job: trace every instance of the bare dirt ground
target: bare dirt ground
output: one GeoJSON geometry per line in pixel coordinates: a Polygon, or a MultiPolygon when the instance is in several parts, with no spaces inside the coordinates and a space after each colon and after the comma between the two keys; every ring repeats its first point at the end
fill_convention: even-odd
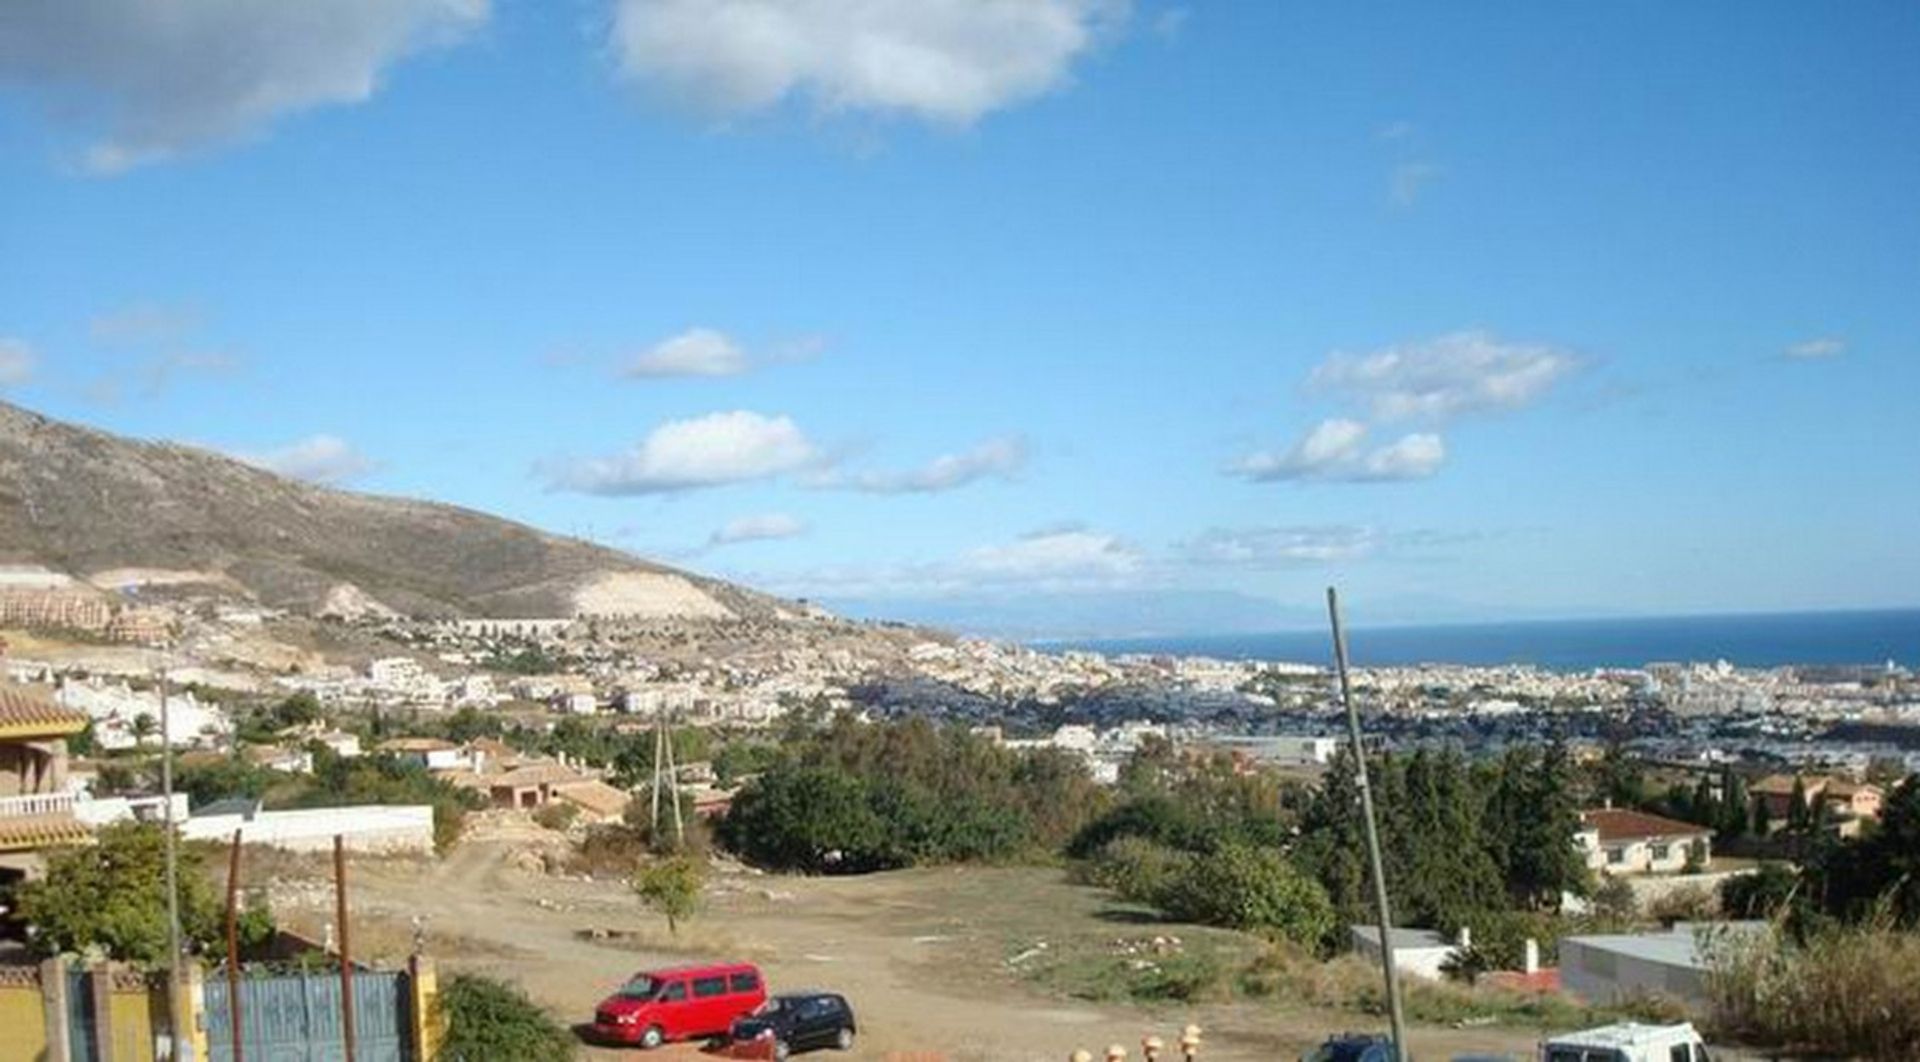
{"type": "MultiPolygon", "coordinates": [[[[571,1022],[589,1020],[595,1003],[636,969],[694,961],[742,958],[760,963],[774,989],[828,987],[847,994],[861,1018],[862,1037],[851,1057],[876,1059],[933,1053],[951,1060],[1060,1060],[1075,1048],[1127,1044],[1138,1058],[1138,1042],[1150,1032],[1172,1040],[1188,1021],[1206,1029],[1206,1059],[1293,1059],[1331,1032],[1375,1026],[1363,1016],[1274,1002],[1155,1007],[1080,1001],[1031,982],[1017,959],[1043,942],[1140,931],[1103,919],[1100,893],[1068,884],[1060,871],[1041,868],[920,870],[844,879],[805,879],[732,872],[714,879],[701,915],[674,940],[619,882],[554,878],[519,868],[516,856],[543,840],[532,830],[465,842],[443,861],[365,860],[351,868],[355,954],[402,956],[416,931],[424,933],[443,970],[476,970],[518,981],[534,997],[571,1022]],[[592,939],[590,930],[635,934],[592,939]]],[[[1471,1051],[1528,1055],[1538,1035],[1525,1030],[1428,1028],[1410,1036],[1417,1057],[1436,1060],[1471,1051]]],[[[330,893],[319,883],[278,892],[275,903],[284,922],[317,934],[330,912],[330,893]]],[[[636,1058],[640,1052],[582,1046],[583,1059],[636,1058]]],[[[695,1057],[695,1048],[677,1046],[651,1058],[695,1057]]]]}

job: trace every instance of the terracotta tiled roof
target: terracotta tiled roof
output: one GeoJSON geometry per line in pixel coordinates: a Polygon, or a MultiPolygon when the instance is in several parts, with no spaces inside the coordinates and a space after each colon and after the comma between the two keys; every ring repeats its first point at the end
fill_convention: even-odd
{"type": "MultiPolygon", "coordinates": [[[[1749,794],[1787,797],[1791,795],[1796,783],[1796,776],[1783,774],[1773,774],[1765,777],[1749,786],[1749,794]]],[[[1810,779],[1802,785],[1808,792],[1818,788],[1819,779],[1810,779]]]]}
{"type": "Polygon", "coordinates": [[[0,817],[0,851],[16,851],[85,843],[91,840],[93,835],[89,827],[69,815],[43,815],[39,816],[0,817]]]}
{"type": "Polygon", "coordinates": [[[1706,836],[1712,833],[1709,828],[1652,814],[1624,809],[1597,809],[1580,813],[1585,826],[1598,831],[1601,842],[1641,840],[1653,838],[1706,836]]]}
{"type": "Polygon", "coordinates": [[[557,763],[535,763],[519,767],[488,779],[491,786],[520,788],[564,785],[588,780],[581,773],[557,763]]]}
{"type": "Polygon", "coordinates": [[[391,739],[379,745],[378,750],[384,752],[424,752],[456,750],[460,747],[443,739],[410,737],[391,739]]]}
{"type": "Polygon", "coordinates": [[[553,792],[556,797],[579,806],[592,813],[605,816],[617,815],[623,813],[631,798],[628,793],[608,784],[596,780],[555,786],[553,792]]]}
{"type": "Polygon", "coordinates": [[[0,685],[0,737],[19,738],[73,734],[84,730],[89,720],[87,715],[60,705],[44,695],[20,687],[0,685]]]}

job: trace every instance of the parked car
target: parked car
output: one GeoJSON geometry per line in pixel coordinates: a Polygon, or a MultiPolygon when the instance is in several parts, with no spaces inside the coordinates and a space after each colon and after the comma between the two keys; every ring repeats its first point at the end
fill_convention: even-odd
{"type": "Polygon", "coordinates": [[[833,992],[781,993],[770,997],[751,1014],[734,1021],[730,1038],[739,1045],[766,1042],[774,1059],[785,1060],[791,1052],[823,1047],[850,1050],[858,1030],[854,1013],[844,997],[833,992]]]}
{"type": "Polygon", "coordinates": [[[1317,1048],[1302,1057],[1302,1062],[1396,1062],[1392,1038],[1382,1035],[1349,1033],[1330,1037],[1317,1048]]]}
{"type": "Polygon", "coordinates": [[[1541,1044],[1540,1062],[1710,1062],[1710,1056],[1700,1036],[1691,1023],[1668,1025],[1649,1025],[1634,1023],[1621,1023],[1553,1037],[1541,1044]]]}
{"type": "Polygon", "coordinates": [[[650,1049],[669,1041],[721,1037],[728,1033],[736,1018],[753,1012],[768,1000],[761,971],[749,963],[672,968],[639,973],[597,1006],[593,1028],[595,1038],[619,1044],[636,1044],[650,1049]]]}

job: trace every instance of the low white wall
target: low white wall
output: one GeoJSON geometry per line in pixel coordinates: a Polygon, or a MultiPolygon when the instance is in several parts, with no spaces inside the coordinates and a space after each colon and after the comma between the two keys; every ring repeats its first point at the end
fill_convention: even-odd
{"type": "Polygon", "coordinates": [[[334,835],[343,836],[346,849],[358,852],[432,852],[434,839],[432,806],[371,805],[350,807],[260,812],[250,820],[241,814],[193,817],[184,822],[181,834],[188,839],[226,840],[238,829],[244,843],[266,845],[296,851],[330,851],[334,835]]]}

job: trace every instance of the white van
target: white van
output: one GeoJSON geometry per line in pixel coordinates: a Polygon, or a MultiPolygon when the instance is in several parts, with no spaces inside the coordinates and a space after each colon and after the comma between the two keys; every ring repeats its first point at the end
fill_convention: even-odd
{"type": "Polygon", "coordinates": [[[1540,1045],[1540,1062],[1710,1062],[1710,1057],[1700,1036],[1691,1023],[1668,1025],[1646,1025],[1634,1023],[1621,1023],[1553,1037],[1540,1045]]]}

